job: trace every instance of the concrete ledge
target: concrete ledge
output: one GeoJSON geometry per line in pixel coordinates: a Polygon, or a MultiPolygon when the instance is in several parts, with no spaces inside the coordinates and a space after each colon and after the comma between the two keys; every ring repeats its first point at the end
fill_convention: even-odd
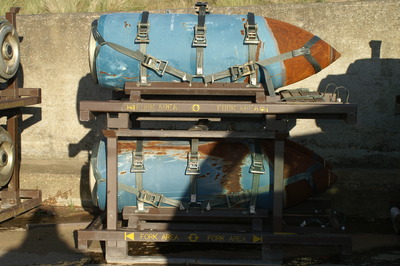
{"type": "Polygon", "coordinates": [[[88,164],[82,160],[49,160],[27,159],[21,163],[21,188],[34,189],[42,190],[43,204],[47,205],[58,206],[81,207],[88,208],[93,206],[90,194],[89,181],[88,175],[89,171],[88,164]]]}

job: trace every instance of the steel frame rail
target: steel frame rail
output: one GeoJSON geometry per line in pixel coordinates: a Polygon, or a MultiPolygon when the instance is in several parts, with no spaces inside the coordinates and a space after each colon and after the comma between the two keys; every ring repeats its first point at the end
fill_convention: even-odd
{"type": "MultiPolygon", "coordinates": [[[[4,90],[0,90],[0,116],[2,117],[6,116],[7,118],[6,124],[8,133],[9,133],[14,143],[15,149],[15,163],[12,176],[6,187],[1,188],[0,195],[1,202],[0,209],[0,222],[10,219],[34,208],[40,205],[42,201],[41,191],[39,190],[20,189],[20,140],[21,136],[18,130],[19,121],[22,116],[22,112],[21,107],[37,104],[41,103],[41,89],[37,89],[19,88],[18,83],[18,71],[14,77],[7,82],[7,86],[4,90]]],[[[6,12],[6,19],[16,27],[16,15],[19,11],[20,8],[16,7],[11,7],[10,12],[6,12]]]]}
{"type": "MultiPolygon", "coordinates": [[[[323,231],[306,234],[286,232],[282,225],[283,209],[283,192],[284,144],[288,134],[287,119],[308,118],[312,119],[321,118],[343,119],[349,123],[356,123],[357,105],[332,102],[301,102],[294,103],[278,102],[279,97],[269,97],[259,88],[248,88],[243,85],[233,84],[215,84],[209,87],[199,87],[195,84],[193,91],[187,84],[155,83],[148,87],[137,87],[135,83],[128,82],[125,89],[126,99],[107,101],[80,101],[80,120],[87,121],[99,113],[107,114],[107,129],[102,132],[107,139],[107,208],[105,212],[106,223],[105,227],[99,217],[88,229],[79,230],[77,237],[78,248],[87,249],[92,241],[105,241],[105,256],[108,263],[183,263],[225,265],[270,265],[282,262],[282,245],[329,245],[342,247],[342,252],[346,254],[351,253],[351,236],[347,234],[327,233],[323,231]],[[126,206],[123,214],[128,221],[128,227],[120,227],[118,218],[117,203],[118,198],[117,161],[118,140],[123,137],[190,138],[204,138],[211,139],[232,138],[271,139],[275,142],[273,199],[272,228],[267,231],[262,228],[262,219],[267,217],[252,217],[248,215],[233,214],[233,219],[250,218],[251,228],[249,232],[241,233],[230,231],[226,232],[215,227],[209,227],[218,231],[204,230],[196,230],[197,223],[194,227],[183,227],[173,230],[161,225],[141,225],[140,220],[148,220],[160,219],[167,222],[185,215],[174,212],[168,214],[164,209],[150,209],[148,214],[141,214],[126,206]],[[240,239],[248,244],[262,245],[261,260],[228,260],[189,258],[168,258],[157,256],[144,256],[136,257],[128,256],[127,243],[132,241],[139,242],[145,241],[160,242],[194,242],[210,243],[208,236],[214,234],[221,236],[221,243],[233,243],[225,239],[240,239]],[[183,118],[188,115],[192,117],[243,117],[257,117],[266,120],[266,128],[260,132],[237,131],[196,131],[174,130],[149,130],[131,127],[132,116],[143,116],[158,120],[153,116],[183,118]],[[158,96],[167,95],[171,96],[204,95],[229,97],[227,96],[250,96],[254,99],[244,101],[239,98],[233,101],[209,100],[194,101],[185,99],[169,100],[157,99],[158,96]],[[152,234],[152,238],[140,238],[144,234],[152,234]]],[[[188,216],[194,219],[212,219],[201,214],[197,215],[189,212],[188,216]]]]}

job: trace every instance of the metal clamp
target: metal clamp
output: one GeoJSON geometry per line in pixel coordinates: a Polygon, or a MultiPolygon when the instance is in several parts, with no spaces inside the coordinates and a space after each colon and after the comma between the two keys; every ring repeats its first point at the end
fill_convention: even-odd
{"type": "Polygon", "coordinates": [[[148,36],[150,24],[148,23],[143,23],[139,22],[137,26],[137,33],[136,37],[135,42],[140,43],[149,43],[149,36],[148,36]]]}
{"type": "Polygon", "coordinates": [[[253,158],[252,164],[250,168],[250,173],[257,174],[264,174],[266,173],[263,162],[263,155],[259,153],[253,153],[252,156],[252,160],[253,158]]]}
{"type": "Polygon", "coordinates": [[[304,55],[311,54],[311,52],[310,48],[303,47],[299,49],[297,49],[292,51],[292,56],[295,57],[304,55]]]}
{"type": "Polygon", "coordinates": [[[137,196],[137,199],[142,202],[147,203],[157,208],[158,208],[161,206],[164,196],[164,195],[150,192],[145,190],[140,190],[137,196]]]}
{"type": "Polygon", "coordinates": [[[227,203],[229,208],[230,208],[239,204],[250,201],[251,196],[251,192],[247,190],[240,192],[233,192],[225,194],[226,200],[227,203]]]}
{"type": "Polygon", "coordinates": [[[194,154],[188,153],[188,163],[185,174],[188,175],[196,175],[200,174],[199,162],[199,158],[198,154],[194,154]]]}
{"type": "Polygon", "coordinates": [[[251,25],[253,24],[246,23],[245,26],[245,38],[244,43],[247,44],[256,44],[260,43],[257,32],[258,30],[258,26],[257,24],[251,25]]]}
{"type": "Polygon", "coordinates": [[[241,78],[245,76],[251,75],[251,74],[255,73],[256,69],[254,62],[250,62],[242,65],[233,66],[229,68],[231,75],[233,81],[236,81],[241,78]]]}
{"type": "Polygon", "coordinates": [[[144,55],[144,59],[142,63],[142,65],[147,67],[157,72],[158,75],[163,76],[163,75],[165,72],[168,65],[168,61],[162,60],[160,60],[150,55],[144,55]]]}
{"type": "Polygon", "coordinates": [[[142,152],[134,151],[132,153],[132,163],[131,170],[129,170],[133,173],[144,173],[145,171],[143,156],[142,152]]]}
{"type": "Polygon", "coordinates": [[[206,35],[206,26],[200,26],[196,25],[194,29],[194,38],[192,43],[193,47],[205,47],[207,46],[206,35]]]}
{"type": "Polygon", "coordinates": [[[331,83],[327,85],[322,95],[322,98],[324,98],[326,93],[327,93],[329,87],[334,86],[334,89],[329,98],[330,102],[336,101],[337,102],[341,102],[348,103],[350,94],[349,90],[346,87],[342,86],[336,86],[336,84],[332,83],[331,83]],[[345,93],[345,100],[343,101],[339,94],[340,94],[340,90],[343,90],[345,93]]]}
{"type": "Polygon", "coordinates": [[[209,13],[209,9],[208,2],[197,2],[195,5],[195,12],[198,13],[200,12],[200,8],[203,7],[205,7],[205,12],[208,13],[209,13]]]}

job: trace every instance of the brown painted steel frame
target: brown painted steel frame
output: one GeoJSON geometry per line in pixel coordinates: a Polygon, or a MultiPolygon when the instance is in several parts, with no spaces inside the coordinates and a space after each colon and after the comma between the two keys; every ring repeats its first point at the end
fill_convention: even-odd
{"type": "MultiPolygon", "coordinates": [[[[357,110],[356,105],[331,102],[300,102],[292,103],[280,102],[278,97],[267,97],[264,93],[262,88],[249,88],[240,84],[215,84],[206,87],[197,84],[163,83],[155,83],[147,87],[137,87],[135,83],[128,82],[124,91],[128,96],[126,100],[98,102],[90,101],[80,101],[80,119],[86,121],[98,113],[107,113],[107,130],[102,131],[107,140],[107,190],[106,229],[98,229],[94,226],[78,231],[78,246],[83,249],[87,248],[90,241],[95,240],[106,241],[106,261],[111,262],[148,262],[151,258],[143,257],[143,261],[127,256],[127,242],[136,239],[126,238],[127,234],[144,233],[143,229],[136,231],[118,226],[117,199],[117,152],[118,138],[125,137],[212,138],[230,138],[273,139],[275,143],[274,176],[274,197],[272,223],[272,232],[258,231],[261,227],[255,222],[251,233],[243,234],[249,237],[255,234],[262,236],[262,242],[253,244],[262,244],[262,261],[240,261],[248,265],[264,265],[271,256],[278,259],[282,256],[274,253],[274,249],[286,244],[297,245],[312,245],[316,244],[325,245],[341,246],[345,254],[351,251],[351,236],[344,234],[324,234],[322,230],[317,234],[306,234],[286,235],[282,227],[283,205],[283,168],[284,142],[288,135],[285,119],[308,118],[323,118],[342,119],[353,124],[356,120],[357,110]],[[208,115],[213,117],[236,116],[248,117],[255,116],[266,119],[267,128],[260,132],[210,131],[156,130],[133,129],[130,124],[130,114],[135,114],[143,116],[159,115],[173,117],[178,120],[180,116],[188,115],[203,117],[208,115]],[[199,100],[175,99],[171,100],[148,98],[142,96],[161,96],[165,95],[174,96],[190,95],[201,96],[207,95],[214,96],[240,96],[236,99],[199,100]],[[252,96],[253,100],[241,100],[241,96],[252,96]]],[[[163,213],[160,219],[168,221],[174,217],[181,217],[176,213],[164,213],[166,210],[156,210],[157,214],[152,214],[150,209],[150,214],[136,214],[137,217],[156,217],[163,213]]],[[[178,234],[183,232],[170,230],[158,232],[162,234],[178,234]]],[[[215,264],[238,263],[233,261],[211,261],[215,264]]],[[[195,232],[200,235],[210,233],[206,231],[195,232]]],[[[98,227],[102,223],[97,220],[95,223],[98,227]]],[[[131,212],[127,219],[136,215],[131,212]]],[[[163,227],[154,226],[153,231],[163,227]]],[[[152,263],[158,263],[156,258],[152,263]]]]}
{"type": "MultiPolygon", "coordinates": [[[[7,220],[32,209],[40,205],[42,201],[41,190],[34,190],[20,189],[20,134],[18,131],[19,120],[22,116],[21,107],[41,103],[41,89],[35,89],[19,88],[18,83],[18,71],[14,78],[13,78],[7,82],[7,86],[4,90],[0,90],[0,116],[7,116],[7,130],[13,140],[15,149],[15,162],[12,176],[6,188],[2,188],[0,192],[1,205],[0,212],[0,222],[7,220]]],[[[13,7],[10,12],[6,12],[6,19],[16,27],[16,15],[19,11],[19,8],[13,7]]]]}

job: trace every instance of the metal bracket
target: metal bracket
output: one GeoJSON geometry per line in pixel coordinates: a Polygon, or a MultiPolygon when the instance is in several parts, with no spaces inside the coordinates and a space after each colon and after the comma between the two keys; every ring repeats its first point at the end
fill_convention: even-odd
{"type": "Polygon", "coordinates": [[[130,172],[133,173],[144,173],[145,171],[143,155],[144,154],[140,151],[133,151],[132,154],[132,164],[130,172]]]}
{"type": "Polygon", "coordinates": [[[195,12],[198,13],[200,12],[200,8],[203,7],[205,7],[205,12],[208,13],[209,13],[209,9],[208,2],[197,2],[195,5],[195,12]]]}
{"type": "Polygon", "coordinates": [[[163,76],[163,75],[165,72],[168,65],[168,61],[162,60],[160,60],[150,55],[144,55],[144,59],[142,63],[142,65],[147,67],[157,72],[158,75],[163,76]]]}
{"type": "Polygon", "coordinates": [[[295,57],[304,55],[309,54],[311,54],[311,52],[310,48],[303,47],[292,51],[292,56],[295,57]]]}
{"type": "Polygon", "coordinates": [[[196,25],[194,29],[194,38],[192,43],[193,47],[205,47],[207,46],[206,35],[206,26],[200,26],[196,25]]]}
{"type": "Polygon", "coordinates": [[[157,208],[158,208],[161,206],[164,196],[164,195],[150,192],[145,190],[140,190],[137,196],[137,199],[145,203],[147,203],[157,208]]]}
{"type": "Polygon", "coordinates": [[[188,153],[188,163],[185,174],[188,175],[196,175],[200,174],[199,161],[199,157],[197,153],[193,154],[192,153],[188,153]]]}
{"type": "Polygon", "coordinates": [[[242,203],[247,202],[251,199],[251,191],[245,190],[246,191],[237,192],[233,192],[225,194],[226,200],[229,208],[242,203]]]}
{"type": "Polygon", "coordinates": [[[245,26],[245,38],[244,43],[247,44],[256,44],[260,43],[257,32],[258,30],[258,25],[256,24],[252,24],[246,23],[245,26]]]}
{"type": "Polygon", "coordinates": [[[266,173],[263,162],[263,155],[259,153],[253,153],[252,156],[252,160],[253,158],[252,164],[250,168],[250,173],[257,174],[264,174],[266,173]]]}
{"type": "Polygon", "coordinates": [[[231,66],[229,69],[232,77],[233,82],[234,81],[236,81],[241,78],[245,76],[251,75],[251,74],[255,73],[256,69],[255,63],[253,62],[249,62],[242,65],[231,66]]]}
{"type": "Polygon", "coordinates": [[[150,25],[149,23],[143,23],[139,22],[137,26],[137,33],[135,41],[137,43],[149,43],[149,36],[148,36],[150,25]]]}

